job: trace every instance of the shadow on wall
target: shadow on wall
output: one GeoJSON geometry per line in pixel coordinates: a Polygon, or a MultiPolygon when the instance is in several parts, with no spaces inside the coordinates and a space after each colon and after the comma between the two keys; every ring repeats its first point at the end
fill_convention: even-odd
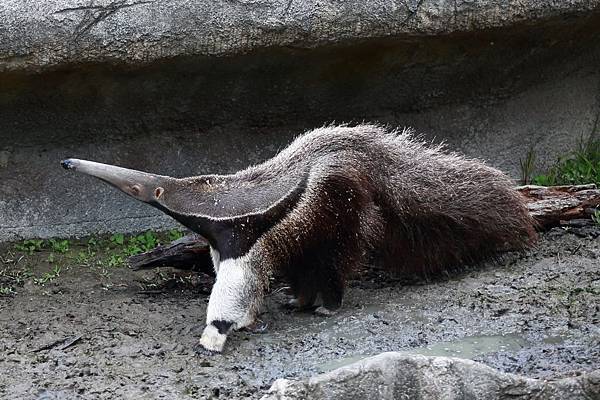
{"type": "Polygon", "coordinates": [[[134,231],[167,227],[174,223],[151,209],[87,178],[64,174],[58,160],[72,156],[177,176],[214,172],[231,172],[270,157],[302,131],[331,122],[375,121],[393,126],[411,125],[427,137],[447,141],[450,147],[484,159],[518,177],[520,160],[532,145],[541,161],[548,162],[600,129],[598,118],[600,110],[600,15],[570,20],[553,21],[489,31],[436,37],[410,37],[374,40],[314,49],[273,48],[239,56],[219,58],[177,58],[135,67],[118,65],[78,65],[38,74],[8,73],[0,74],[0,241],[23,237],[67,236],[110,231],[134,231]]]}

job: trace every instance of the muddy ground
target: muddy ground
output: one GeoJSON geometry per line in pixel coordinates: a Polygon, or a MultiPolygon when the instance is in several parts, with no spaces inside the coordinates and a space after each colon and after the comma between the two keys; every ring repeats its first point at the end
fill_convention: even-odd
{"type": "MultiPolygon", "coordinates": [[[[171,269],[135,271],[123,267],[108,269],[73,264],[45,282],[31,278],[45,274],[51,266],[40,261],[13,291],[0,298],[0,397],[8,399],[217,398],[259,398],[277,377],[302,377],[335,368],[365,356],[387,351],[402,351],[471,358],[501,370],[549,379],[600,368],[600,239],[556,229],[544,235],[537,248],[525,255],[510,254],[501,260],[430,282],[397,280],[374,268],[363,271],[360,279],[351,280],[343,309],[336,315],[328,318],[286,310],[280,305],[287,299],[282,289],[269,294],[262,319],[270,325],[264,334],[239,332],[232,335],[223,354],[210,357],[194,354],[193,347],[202,331],[211,280],[206,275],[172,274],[171,269]]],[[[23,267],[11,252],[4,253],[4,270],[23,267]]]]}

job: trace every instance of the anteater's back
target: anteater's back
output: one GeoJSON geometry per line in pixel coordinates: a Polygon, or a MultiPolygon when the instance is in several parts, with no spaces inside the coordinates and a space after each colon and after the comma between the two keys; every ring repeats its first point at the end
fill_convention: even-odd
{"type": "Polygon", "coordinates": [[[536,239],[535,224],[526,207],[524,197],[514,189],[514,182],[500,171],[479,161],[448,152],[438,146],[427,146],[411,137],[410,133],[404,132],[391,137],[386,135],[382,149],[388,158],[379,165],[385,172],[379,175],[382,191],[381,208],[385,210],[386,233],[383,245],[387,263],[391,266],[410,271],[434,273],[440,270],[479,261],[494,256],[501,251],[526,249],[536,239]]]}
{"type": "Polygon", "coordinates": [[[365,244],[376,252],[388,267],[405,272],[431,273],[492,257],[500,251],[524,249],[533,242],[536,236],[533,219],[529,215],[522,197],[514,188],[513,182],[501,172],[479,161],[448,152],[439,146],[429,145],[414,138],[409,131],[389,132],[379,126],[361,125],[354,127],[325,127],[306,133],[276,157],[253,170],[254,175],[258,170],[267,179],[294,175],[301,171],[315,177],[314,182],[328,174],[349,174],[360,175],[369,200],[365,206],[372,210],[356,210],[365,216],[362,239],[365,244]]]}

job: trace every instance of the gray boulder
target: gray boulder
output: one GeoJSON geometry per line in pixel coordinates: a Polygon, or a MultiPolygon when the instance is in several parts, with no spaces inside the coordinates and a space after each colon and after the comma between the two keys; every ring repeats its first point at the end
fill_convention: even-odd
{"type": "Polygon", "coordinates": [[[600,399],[600,370],[585,374],[553,381],[538,380],[501,372],[473,361],[446,357],[430,357],[397,353],[383,353],[378,355],[315,377],[299,381],[283,379],[277,379],[263,400],[289,400],[312,399],[345,400],[358,399],[396,400],[407,399],[434,400],[473,399],[489,400],[540,399],[549,400],[600,399]]]}
{"type": "Polygon", "coordinates": [[[379,0],[205,0],[201,1],[183,0],[160,1],[156,0],[48,0],[44,1],[10,0],[0,3],[0,71],[21,70],[37,70],[62,64],[103,62],[146,63],[155,60],[185,55],[227,55],[238,54],[261,48],[283,46],[307,48],[333,43],[382,37],[436,35],[501,27],[524,21],[530,22],[553,17],[587,13],[600,7],[600,0],[574,0],[564,1],[542,0],[507,1],[501,0],[409,0],[401,1],[379,0]]]}

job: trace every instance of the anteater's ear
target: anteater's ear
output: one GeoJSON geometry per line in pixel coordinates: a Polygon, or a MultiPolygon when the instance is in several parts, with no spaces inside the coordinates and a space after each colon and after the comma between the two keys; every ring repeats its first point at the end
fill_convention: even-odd
{"type": "Polygon", "coordinates": [[[263,212],[256,215],[252,218],[256,218],[255,223],[259,225],[262,224],[272,225],[278,222],[290,211],[295,207],[306,189],[308,179],[308,175],[304,175],[298,182],[293,189],[289,191],[286,195],[272,205],[263,212]]]}
{"type": "Polygon", "coordinates": [[[202,229],[207,236],[206,237],[213,245],[217,246],[222,258],[237,257],[246,253],[259,238],[282,219],[296,206],[306,189],[307,177],[303,177],[288,193],[266,209],[256,212],[229,218],[203,219],[197,219],[195,224],[202,225],[202,229]]]}
{"type": "Polygon", "coordinates": [[[295,207],[305,190],[308,178],[308,176],[303,176],[293,188],[289,192],[266,209],[257,212],[244,215],[225,220],[227,225],[234,225],[247,224],[253,227],[253,230],[263,233],[279,221],[290,211],[295,207]]]}

